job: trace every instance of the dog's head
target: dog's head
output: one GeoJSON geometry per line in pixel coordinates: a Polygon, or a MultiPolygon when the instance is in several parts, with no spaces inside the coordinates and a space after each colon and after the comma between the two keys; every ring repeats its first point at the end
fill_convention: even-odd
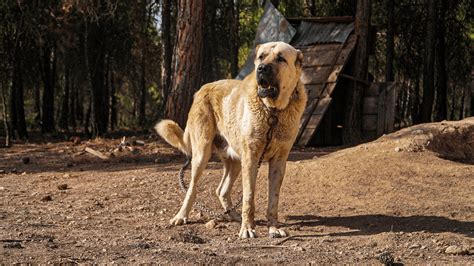
{"type": "Polygon", "coordinates": [[[301,51],[296,49],[290,45],[283,42],[270,42],[256,46],[255,69],[256,78],[258,86],[258,95],[264,102],[267,106],[274,107],[278,109],[284,109],[288,104],[300,78],[302,70],[303,55],[301,51]]]}

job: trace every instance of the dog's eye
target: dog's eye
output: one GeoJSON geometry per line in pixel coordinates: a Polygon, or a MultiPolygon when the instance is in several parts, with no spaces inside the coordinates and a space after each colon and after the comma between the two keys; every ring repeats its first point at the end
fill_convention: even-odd
{"type": "Polygon", "coordinates": [[[263,55],[260,55],[258,58],[259,60],[263,60],[263,55]]]}
{"type": "Polygon", "coordinates": [[[283,56],[278,56],[277,59],[278,62],[286,62],[285,58],[281,57],[283,56]]]}

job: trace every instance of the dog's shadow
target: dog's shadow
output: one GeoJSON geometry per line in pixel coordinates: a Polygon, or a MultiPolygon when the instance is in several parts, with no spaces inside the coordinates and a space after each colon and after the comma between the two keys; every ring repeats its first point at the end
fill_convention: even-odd
{"type": "Polygon", "coordinates": [[[346,232],[340,232],[332,233],[329,235],[338,236],[365,235],[378,234],[384,232],[403,232],[407,233],[423,231],[433,233],[451,232],[461,234],[470,237],[474,237],[474,222],[470,221],[461,221],[438,216],[422,216],[418,215],[412,216],[399,216],[377,215],[361,215],[337,217],[327,217],[311,215],[296,215],[292,216],[287,216],[286,226],[291,226],[311,227],[320,226],[335,226],[348,228],[353,230],[346,232]]]}

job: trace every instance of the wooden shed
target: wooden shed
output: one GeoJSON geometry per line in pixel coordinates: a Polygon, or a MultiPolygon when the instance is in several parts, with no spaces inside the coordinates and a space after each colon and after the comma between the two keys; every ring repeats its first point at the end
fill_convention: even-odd
{"type": "MultiPolygon", "coordinates": [[[[352,76],[352,55],[358,39],[354,33],[354,22],[352,17],[294,18],[285,18],[268,0],[262,18],[261,18],[254,43],[257,44],[272,41],[284,41],[301,50],[304,55],[302,80],[307,90],[309,97],[308,103],[301,122],[295,146],[331,146],[343,144],[342,139],[342,134],[347,91],[352,89],[354,82],[363,82],[367,87],[363,102],[363,136],[365,140],[371,140],[385,133],[393,131],[394,116],[396,93],[396,86],[392,84],[373,83],[369,81],[355,80],[352,76]]],[[[247,62],[237,78],[242,78],[249,74],[253,68],[254,51],[250,52],[247,62]]]]}

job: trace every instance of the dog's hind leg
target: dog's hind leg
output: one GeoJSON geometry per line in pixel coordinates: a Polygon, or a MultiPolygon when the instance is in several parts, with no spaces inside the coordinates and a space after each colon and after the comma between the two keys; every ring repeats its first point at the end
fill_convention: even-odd
{"type": "Polygon", "coordinates": [[[211,156],[212,150],[212,142],[198,137],[202,135],[196,135],[192,137],[192,142],[191,181],[184,200],[183,204],[178,213],[175,217],[170,220],[170,224],[175,225],[179,225],[187,223],[188,216],[193,204],[196,197],[196,187],[199,180],[211,156]]]}
{"type": "MultiPolygon", "coordinates": [[[[235,160],[230,158],[223,159],[224,167],[224,171],[223,176],[219,185],[216,191],[216,193],[222,206],[223,206],[224,210],[228,211],[232,206],[231,194],[233,185],[235,181],[239,175],[241,171],[241,164],[239,160],[235,160]]],[[[238,214],[235,210],[229,211],[229,215],[232,221],[236,221],[241,222],[241,218],[239,212],[238,214]]]]}

